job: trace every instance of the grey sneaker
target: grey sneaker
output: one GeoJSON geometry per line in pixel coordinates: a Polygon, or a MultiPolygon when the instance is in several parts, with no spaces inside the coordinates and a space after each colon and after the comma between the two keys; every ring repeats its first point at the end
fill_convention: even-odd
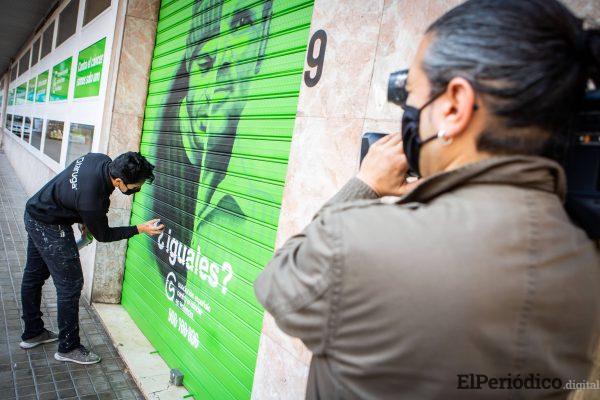
{"type": "Polygon", "coordinates": [[[52,342],[58,340],[58,335],[53,332],[48,330],[44,330],[44,332],[33,338],[22,341],[19,345],[22,349],[30,349],[35,347],[41,344],[52,342]]]}
{"type": "Polygon", "coordinates": [[[82,344],[79,347],[67,353],[55,352],[54,358],[59,361],[66,361],[73,362],[79,364],[93,364],[97,363],[101,361],[101,357],[94,353],[89,351],[82,344]]]}

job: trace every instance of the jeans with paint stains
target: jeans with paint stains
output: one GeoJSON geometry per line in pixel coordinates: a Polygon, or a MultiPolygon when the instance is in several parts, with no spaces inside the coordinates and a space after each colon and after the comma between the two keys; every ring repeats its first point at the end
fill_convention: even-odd
{"type": "Polygon", "coordinates": [[[40,310],[43,283],[51,275],[57,292],[57,313],[59,333],[59,342],[58,351],[64,354],[80,346],[78,314],[80,294],[83,286],[83,276],[77,247],[71,226],[65,225],[52,225],[43,223],[34,219],[25,211],[24,220],[28,236],[27,259],[23,275],[21,291],[23,313],[22,318],[25,324],[25,329],[21,339],[25,340],[35,337],[44,331],[44,323],[41,318],[43,314],[40,310]]]}

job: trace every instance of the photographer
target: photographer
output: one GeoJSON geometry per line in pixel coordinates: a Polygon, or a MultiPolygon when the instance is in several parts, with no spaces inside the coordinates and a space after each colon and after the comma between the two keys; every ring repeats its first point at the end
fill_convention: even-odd
{"type": "Polygon", "coordinates": [[[317,214],[312,223],[282,246],[255,282],[255,294],[283,331],[302,340],[313,353],[306,397],[312,399],[395,399],[566,398],[565,382],[588,379],[600,323],[600,256],[597,246],[571,221],[563,206],[566,189],[565,173],[558,163],[546,157],[561,139],[561,133],[581,103],[588,78],[600,83],[600,35],[598,30],[585,30],[582,22],[556,0],[471,0],[449,11],[428,28],[405,80],[399,79],[398,103],[403,107],[402,133],[385,137],[372,147],[358,173],[317,214]],[[405,183],[409,167],[423,177],[414,184],[405,183]],[[470,375],[487,377],[489,381],[477,387],[471,384],[470,375]],[[393,203],[379,201],[380,196],[404,196],[393,203]],[[539,381],[522,385],[531,374],[539,381]]]}

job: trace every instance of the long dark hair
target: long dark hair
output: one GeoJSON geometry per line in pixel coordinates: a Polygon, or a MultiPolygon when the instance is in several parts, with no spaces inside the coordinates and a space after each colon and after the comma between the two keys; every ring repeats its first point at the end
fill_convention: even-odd
{"type": "Polygon", "coordinates": [[[522,154],[547,155],[555,153],[557,143],[563,143],[565,129],[580,104],[589,78],[600,84],[600,36],[598,30],[584,30],[584,23],[557,0],[470,0],[447,12],[426,30],[433,37],[422,66],[430,82],[433,94],[442,91],[454,76],[468,79],[497,120],[498,126],[490,127],[482,133],[478,141],[478,149],[496,154],[522,154]]]}

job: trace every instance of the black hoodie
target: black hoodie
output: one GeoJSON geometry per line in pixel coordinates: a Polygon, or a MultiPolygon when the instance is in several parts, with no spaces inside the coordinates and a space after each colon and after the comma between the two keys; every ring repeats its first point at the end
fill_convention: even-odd
{"type": "Polygon", "coordinates": [[[129,238],[138,233],[137,226],[127,226],[111,228],[108,224],[107,214],[110,203],[109,196],[114,190],[109,173],[109,165],[112,160],[107,155],[98,153],[89,153],[74,161],[64,170],[51,180],[27,201],[26,210],[34,219],[47,224],[58,224],[71,225],[75,223],[82,223],[86,225],[90,233],[100,242],[110,242],[129,238]]]}

